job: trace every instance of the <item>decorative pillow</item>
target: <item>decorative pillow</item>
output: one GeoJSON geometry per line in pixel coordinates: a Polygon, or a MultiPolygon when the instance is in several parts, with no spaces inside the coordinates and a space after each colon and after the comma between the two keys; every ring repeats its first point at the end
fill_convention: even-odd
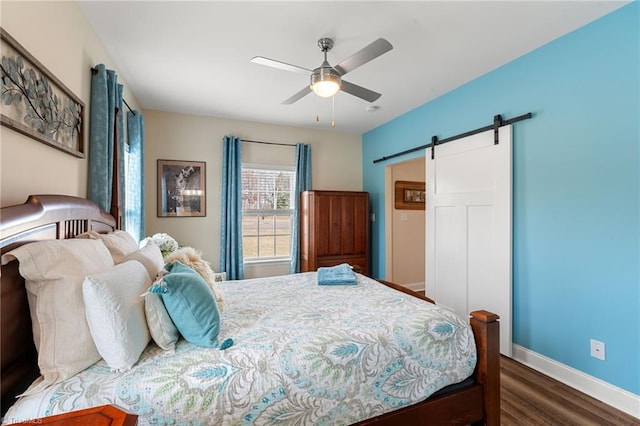
{"type": "Polygon", "coordinates": [[[189,342],[199,346],[208,347],[218,347],[217,338],[220,328],[220,314],[214,294],[201,276],[188,266],[177,261],[165,266],[168,272],[159,283],[151,287],[151,292],[159,294],[170,317],[182,336],[189,342]]]}
{"type": "Polygon", "coordinates": [[[89,231],[78,236],[77,238],[81,238],[98,239],[102,241],[112,255],[114,263],[118,264],[123,262],[127,256],[137,251],[138,249],[138,245],[134,238],[127,232],[120,230],[116,230],[112,232],[103,234],[93,231],[89,231]]]}
{"type": "Polygon", "coordinates": [[[129,260],[138,260],[146,268],[150,278],[153,282],[155,280],[158,273],[164,270],[164,261],[160,249],[152,242],[148,242],[144,247],[128,255],[124,260],[125,262],[129,260]]]}
{"type": "Polygon", "coordinates": [[[168,351],[174,351],[176,343],[180,336],[178,329],[175,326],[166,310],[160,295],[148,292],[145,296],[145,309],[147,324],[153,341],[162,349],[168,351]]]}
{"type": "Polygon", "coordinates": [[[220,312],[224,311],[224,302],[222,293],[216,286],[216,279],[215,274],[208,261],[203,260],[201,252],[192,247],[186,246],[178,249],[164,257],[164,262],[167,264],[178,261],[194,270],[204,279],[211,289],[215,296],[220,312]]]}
{"type": "Polygon", "coordinates": [[[33,328],[34,341],[38,354],[38,362],[43,380],[39,385],[29,390],[29,394],[38,392],[48,386],[70,377],[98,361],[101,357],[95,345],[87,323],[82,293],[82,285],[85,275],[105,272],[114,266],[112,258],[104,244],[96,240],[68,239],[70,240],[51,240],[28,243],[3,255],[3,262],[14,259],[18,259],[20,274],[25,278],[27,293],[33,328]]]}
{"type": "Polygon", "coordinates": [[[107,272],[87,276],[84,280],[82,290],[85,306],[86,316],[90,331],[98,351],[109,367],[117,371],[125,371],[130,369],[137,361],[150,340],[150,336],[145,317],[144,299],[139,296],[152,284],[146,269],[139,261],[131,260],[117,265],[107,272]]]}

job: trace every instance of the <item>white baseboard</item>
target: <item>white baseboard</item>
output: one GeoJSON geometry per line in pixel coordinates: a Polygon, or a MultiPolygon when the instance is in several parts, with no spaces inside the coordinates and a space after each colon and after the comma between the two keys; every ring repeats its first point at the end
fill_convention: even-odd
{"type": "Polygon", "coordinates": [[[630,415],[640,419],[640,396],[639,396],[589,375],[518,345],[513,344],[513,359],[580,391],[630,415]]]}
{"type": "Polygon", "coordinates": [[[408,288],[413,291],[419,292],[420,291],[424,292],[425,290],[425,282],[412,282],[414,283],[399,284],[404,287],[408,288]]]}

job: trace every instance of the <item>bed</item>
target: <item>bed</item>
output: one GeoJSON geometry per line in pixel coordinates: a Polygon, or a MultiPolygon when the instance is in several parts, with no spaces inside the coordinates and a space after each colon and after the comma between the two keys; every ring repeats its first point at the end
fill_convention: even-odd
{"type": "MultiPolygon", "coordinates": [[[[499,424],[499,371],[498,316],[486,311],[472,311],[469,324],[403,287],[357,275],[357,286],[317,286],[315,272],[266,279],[231,281],[219,284],[225,298],[221,338],[233,338],[234,345],[224,350],[203,349],[182,340],[170,354],[150,343],[131,371],[113,373],[102,360],[74,376],[39,393],[15,400],[40,374],[24,280],[19,273],[16,260],[2,266],[1,284],[2,332],[1,362],[2,412],[5,422],[52,415],[110,403],[138,416],[138,424],[347,424],[370,425],[442,424],[499,424]],[[382,353],[382,347],[392,348],[392,355],[382,353]],[[423,334],[431,334],[435,341],[428,341],[423,334]],[[424,317],[434,320],[423,324],[424,317]],[[449,338],[454,345],[443,344],[449,338]],[[338,324],[349,324],[348,330],[338,324]]],[[[32,241],[69,239],[88,231],[107,233],[115,230],[115,220],[87,200],[71,196],[41,195],[29,197],[25,204],[2,208],[0,215],[0,249],[3,254],[32,241]]]]}

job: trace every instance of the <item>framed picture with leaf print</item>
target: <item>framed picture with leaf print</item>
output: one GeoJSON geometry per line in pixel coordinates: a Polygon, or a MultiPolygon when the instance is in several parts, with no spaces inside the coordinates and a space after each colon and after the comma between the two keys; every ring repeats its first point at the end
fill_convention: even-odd
{"type": "Polygon", "coordinates": [[[2,85],[0,95],[2,106],[0,121],[2,125],[55,148],[80,158],[85,158],[83,142],[84,138],[84,120],[85,110],[83,102],[30,53],[3,29],[0,27],[0,52],[2,56],[0,65],[2,85]]]}

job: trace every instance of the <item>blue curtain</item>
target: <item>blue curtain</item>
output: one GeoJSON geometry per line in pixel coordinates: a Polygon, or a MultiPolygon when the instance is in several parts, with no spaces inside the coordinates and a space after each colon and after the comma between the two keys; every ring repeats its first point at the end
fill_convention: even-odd
{"type": "MultiPolygon", "coordinates": [[[[124,141],[122,137],[124,128],[122,113],[116,115],[116,110],[122,111],[123,102],[122,98],[123,86],[117,83],[117,76],[114,71],[105,69],[105,65],[101,64],[96,66],[92,75],[90,109],[90,123],[88,155],[89,165],[88,188],[88,198],[96,202],[102,210],[109,212],[111,208],[114,148],[114,141],[116,137],[116,128],[119,135],[120,152],[124,154],[124,141]]],[[[120,155],[121,167],[120,183],[124,182],[124,155],[120,155]]],[[[121,189],[120,194],[124,194],[121,189]]]]}
{"type": "Polygon", "coordinates": [[[300,196],[301,192],[311,189],[311,145],[298,143],[296,146],[296,173],[295,180],[296,184],[294,200],[294,211],[292,220],[291,253],[291,261],[290,272],[295,273],[300,272],[300,235],[299,231],[300,213],[300,196]]]}
{"type": "Polygon", "coordinates": [[[234,280],[244,279],[242,241],[242,197],[241,174],[241,142],[240,138],[226,135],[223,139],[221,210],[221,221],[220,268],[227,273],[227,279],[234,280]]]}
{"type": "MultiPolygon", "coordinates": [[[[126,212],[125,181],[126,177],[125,170],[125,132],[123,106],[123,94],[124,88],[122,84],[117,84],[116,89],[116,104],[117,112],[115,117],[117,129],[117,133],[115,137],[117,138],[119,156],[118,159],[117,171],[119,175],[118,183],[119,187],[117,192],[120,198],[119,202],[122,212],[126,212]]],[[[124,225],[124,217],[122,222],[124,225]]]]}
{"type": "Polygon", "coordinates": [[[144,237],[145,228],[144,217],[144,195],[143,191],[144,185],[144,119],[140,112],[136,111],[127,113],[127,134],[129,158],[128,173],[126,187],[127,201],[125,205],[125,230],[131,234],[138,242],[144,237]]]}

